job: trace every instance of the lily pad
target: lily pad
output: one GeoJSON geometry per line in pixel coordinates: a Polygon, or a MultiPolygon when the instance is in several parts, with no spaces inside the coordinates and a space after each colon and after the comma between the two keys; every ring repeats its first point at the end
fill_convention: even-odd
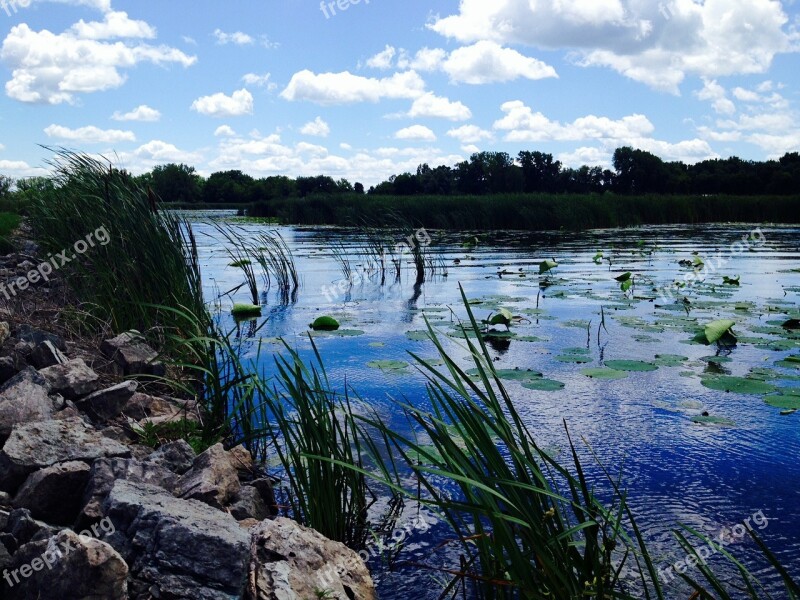
{"type": "Polygon", "coordinates": [[[365,366],[387,372],[402,372],[407,371],[409,365],[407,362],[399,360],[377,360],[368,362],[365,366]]]}
{"type": "Polygon", "coordinates": [[[540,391],[557,391],[564,388],[565,384],[562,382],[550,379],[541,378],[529,381],[522,384],[522,387],[533,390],[540,391]]]}
{"type": "Polygon", "coordinates": [[[548,272],[558,266],[558,263],[554,260],[546,260],[540,263],[539,268],[539,273],[540,275],[548,272]]]}
{"type": "Polygon", "coordinates": [[[765,396],[764,401],[770,406],[777,408],[789,410],[800,410],[800,389],[781,389],[778,394],[772,394],[765,396]]]}
{"type": "Polygon", "coordinates": [[[671,354],[656,354],[654,363],[659,366],[670,367],[675,367],[682,366],[683,363],[689,360],[686,356],[671,354]]]}
{"type": "Polygon", "coordinates": [[[581,371],[583,375],[593,379],[612,380],[617,380],[626,378],[629,375],[625,372],[607,368],[593,368],[591,369],[585,369],[581,371]]]}
{"type": "Polygon", "coordinates": [[[706,377],[701,378],[702,385],[708,388],[720,391],[744,394],[767,394],[776,390],[775,386],[759,380],[755,379],[723,375],[706,377]]]}
{"type": "Polygon", "coordinates": [[[430,339],[429,332],[425,330],[412,330],[406,332],[406,336],[409,340],[416,341],[427,341],[430,339]]]}
{"type": "Polygon", "coordinates": [[[793,355],[775,363],[776,365],[781,367],[788,368],[800,369],[800,355],[793,355]]]}
{"type": "Polygon", "coordinates": [[[326,331],[325,330],[313,331],[311,333],[312,337],[357,337],[365,334],[365,332],[361,330],[351,329],[338,329],[340,330],[326,331]]]}
{"type": "Polygon", "coordinates": [[[692,418],[692,422],[702,425],[709,426],[731,427],[735,427],[736,423],[729,419],[723,417],[709,416],[702,415],[700,416],[696,416],[692,418]]]}
{"type": "Polygon", "coordinates": [[[658,366],[652,363],[634,360],[609,360],[604,362],[607,367],[613,370],[635,372],[646,372],[658,370],[658,366]]]}
{"type": "MultiPolygon", "coordinates": [[[[496,372],[499,378],[507,380],[520,381],[529,381],[542,378],[543,374],[540,372],[531,370],[515,369],[497,369],[496,372]]],[[[471,369],[465,372],[471,377],[478,376],[479,373],[477,369],[471,369]]]]}

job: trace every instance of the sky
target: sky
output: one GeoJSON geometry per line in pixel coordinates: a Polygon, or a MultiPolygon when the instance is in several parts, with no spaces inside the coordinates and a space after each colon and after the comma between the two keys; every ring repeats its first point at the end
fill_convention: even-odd
{"type": "Polygon", "coordinates": [[[423,163],[452,165],[479,151],[537,150],[550,153],[567,166],[610,166],[614,148],[627,145],[687,163],[732,156],[761,161],[800,150],[800,60],[800,3],[795,0],[571,0],[303,0],[0,0],[0,173],[14,178],[46,174],[52,147],[64,147],[104,156],[137,175],[169,162],[191,164],[203,175],[236,168],[257,177],[325,174],[371,185],[423,163]]]}

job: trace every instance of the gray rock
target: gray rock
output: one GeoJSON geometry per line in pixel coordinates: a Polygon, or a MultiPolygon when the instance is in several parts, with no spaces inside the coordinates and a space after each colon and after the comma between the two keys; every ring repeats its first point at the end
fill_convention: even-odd
{"type": "Polygon", "coordinates": [[[104,504],[106,516],[112,519],[116,532],[105,538],[120,554],[130,567],[129,591],[131,598],[181,598],[201,600],[233,600],[243,597],[248,572],[249,536],[230,515],[193,500],[179,500],[158,487],[124,481],[117,481],[104,504]]]}
{"type": "Polygon", "coordinates": [[[35,472],[30,475],[17,493],[13,501],[14,507],[29,509],[33,517],[53,524],[70,525],[75,521],[82,505],[83,491],[89,478],[90,466],[82,461],[71,461],[57,464],[35,472]]]}
{"type": "Polygon", "coordinates": [[[52,391],[63,395],[71,401],[96,391],[100,386],[99,377],[82,359],[78,358],[41,369],[40,373],[50,385],[52,391]]]}
{"type": "Polygon", "coordinates": [[[43,331],[26,324],[22,324],[15,330],[15,336],[18,340],[32,344],[34,348],[45,341],[50,341],[59,351],[66,352],[67,348],[63,338],[57,335],[43,331]]]}
{"type": "Polygon", "coordinates": [[[136,391],[138,383],[132,380],[123,382],[108,388],[94,392],[80,401],[79,405],[96,417],[103,420],[110,420],[120,415],[128,402],[136,391]]]}
{"type": "Polygon", "coordinates": [[[82,536],[70,530],[64,530],[48,539],[32,542],[20,548],[13,558],[9,570],[9,577],[4,584],[5,599],[12,600],[50,599],[69,600],[128,600],[127,583],[128,567],[120,555],[106,542],[87,536],[82,536]],[[9,579],[13,586],[6,584],[9,579]]]}
{"type": "Polygon", "coordinates": [[[61,528],[50,525],[41,521],[35,520],[27,509],[15,509],[9,515],[8,520],[4,532],[10,535],[13,542],[13,548],[8,548],[12,554],[21,546],[30,542],[42,539],[46,539],[59,532],[61,528]]]}
{"type": "Polygon", "coordinates": [[[9,324],[7,321],[2,321],[0,324],[0,346],[11,336],[9,324]]]}
{"type": "Polygon", "coordinates": [[[124,414],[136,421],[143,421],[155,424],[183,419],[195,421],[200,420],[197,402],[192,400],[183,400],[165,397],[157,397],[137,392],[131,399],[125,407],[124,414]]]}
{"type": "Polygon", "coordinates": [[[8,435],[16,424],[51,419],[54,412],[53,402],[49,397],[49,387],[45,379],[33,368],[29,367],[15,376],[0,387],[0,438],[8,435]]]}
{"type": "Polygon", "coordinates": [[[249,519],[254,519],[260,522],[270,517],[270,511],[261,496],[261,494],[256,488],[246,485],[242,486],[236,499],[228,508],[231,515],[238,521],[249,519]]]}
{"type": "Polygon", "coordinates": [[[16,362],[12,356],[4,356],[0,358],[0,386],[13,377],[19,372],[16,362]]]}
{"type": "Polygon", "coordinates": [[[156,465],[164,468],[179,475],[186,473],[192,466],[193,462],[196,457],[195,453],[191,446],[184,440],[178,440],[163,445],[159,448],[146,459],[145,463],[156,465]]]}
{"type": "Polygon", "coordinates": [[[42,421],[16,426],[0,452],[0,490],[14,492],[30,473],[58,463],[77,460],[91,462],[98,458],[107,457],[128,457],[131,451],[124,445],[103,436],[80,419],[70,419],[42,421]]]}
{"type": "Polygon", "coordinates": [[[196,457],[190,470],[180,478],[176,494],[183,498],[190,498],[198,500],[216,508],[221,509],[237,496],[240,489],[238,474],[222,444],[217,444],[196,457]]]}
{"type": "Polygon", "coordinates": [[[358,554],[344,545],[327,539],[317,532],[286,518],[264,521],[251,530],[251,580],[255,585],[255,595],[251,600],[282,600],[288,598],[317,598],[322,591],[325,597],[341,600],[373,600],[376,596],[373,583],[368,570],[358,554]]]}
{"type": "Polygon", "coordinates": [[[28,357],[29,362],[38,369],[41,369],[55,365],[66,363],[68,359],[51,341],[45,340],[35,347],[28,357]]]}
{"type": "Polygon", "coordinates": [[[103,514],[102,505],[113,487],[116,480],[123,480],[138,483],[145,483],[162,488],[172,494],[176,488],[178,476],[158,465],[144,463],[133,459],[113,458],[102,458],[93,462],[81,503],[84,507],[80,510],[79,527],[96,521],[102,518],[103,514]]]}
{"type": "Polygon", "coordinates": [[[124,375],[144,374],[153,375],[164,375],[165,371],[164,365],[157,361],[158,353],[147,344],[143,336],[138,332],[133,330],[121,334],[114,338],[104,341],[101,345],[101,351],[118,365],[124,375]]]}

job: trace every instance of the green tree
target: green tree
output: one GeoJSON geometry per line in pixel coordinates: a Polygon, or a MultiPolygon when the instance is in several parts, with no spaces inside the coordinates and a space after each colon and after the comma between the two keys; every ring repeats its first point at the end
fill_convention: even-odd
{"type": "Polygon", "coordinates": [[[196,173],[194,168],[183,164],[171,164],[157,166],[151,171],[149,184],[155,193],[165,202],[198,203],[202,198],[202,178],[196,173]]]}

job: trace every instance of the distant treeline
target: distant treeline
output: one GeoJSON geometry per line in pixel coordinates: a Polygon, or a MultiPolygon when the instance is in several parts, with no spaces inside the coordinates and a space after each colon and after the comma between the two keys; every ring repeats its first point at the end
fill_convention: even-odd
{"type": "Polygon", "coordinates": [[[505,194],[474,196],[372,196],[356,194],[315,195],[304,198],[282,198],[254,205],[247,213],[252,216],[270,217],[287,224],[388,226],[403,223],[432,228],[463,230],[521,230],[538,231],[563,229],[574,230],[631,226],[647,224],[690,224],[720,222],[767,222],[800,223],[800,196],[742,196],[710,195],[694,196],[656,195],[626,196],[614,194],[541,194],[505,194]]]}
{"type": "MultiPolygon", "coordinates": [[[[291,223],[351,224],[352,212],[379,216],[389,209],[427,223],[434,220],[451,227],[540,227],[543,222],[560,227],[607,226],[637,223],[705,222],[709,220],[796,221],[797,205],[790,197],[800,195],[800,153],[788,153],[779,159],[760,162],[736,158],[708,160],[690,166],[680,162],[665,162],[649,152],[622,146],[613,153],[613,170],[594,167],[567,168],[547,153],[523,151],[514,158],[506,152],[479,152],[452,167],[420,165],[414,173],[400,173],[366,190],[362,184],[324,175],[292,178],[285,176],[255,178],[238,170],[213,173],[208,179],[198,175],[193,167],[182,164],[161,165],[134,179],[163,202],[184,206],[252,206],[250,214],[277,217],[291,223]],[[643,199],[649,194],[661,197],[643,199]]],[[[30,191],[53,183],[37,178],[18,180],[13,192],[11,180],[0,175],[0,201],[23,200],[30,191]]]]}

